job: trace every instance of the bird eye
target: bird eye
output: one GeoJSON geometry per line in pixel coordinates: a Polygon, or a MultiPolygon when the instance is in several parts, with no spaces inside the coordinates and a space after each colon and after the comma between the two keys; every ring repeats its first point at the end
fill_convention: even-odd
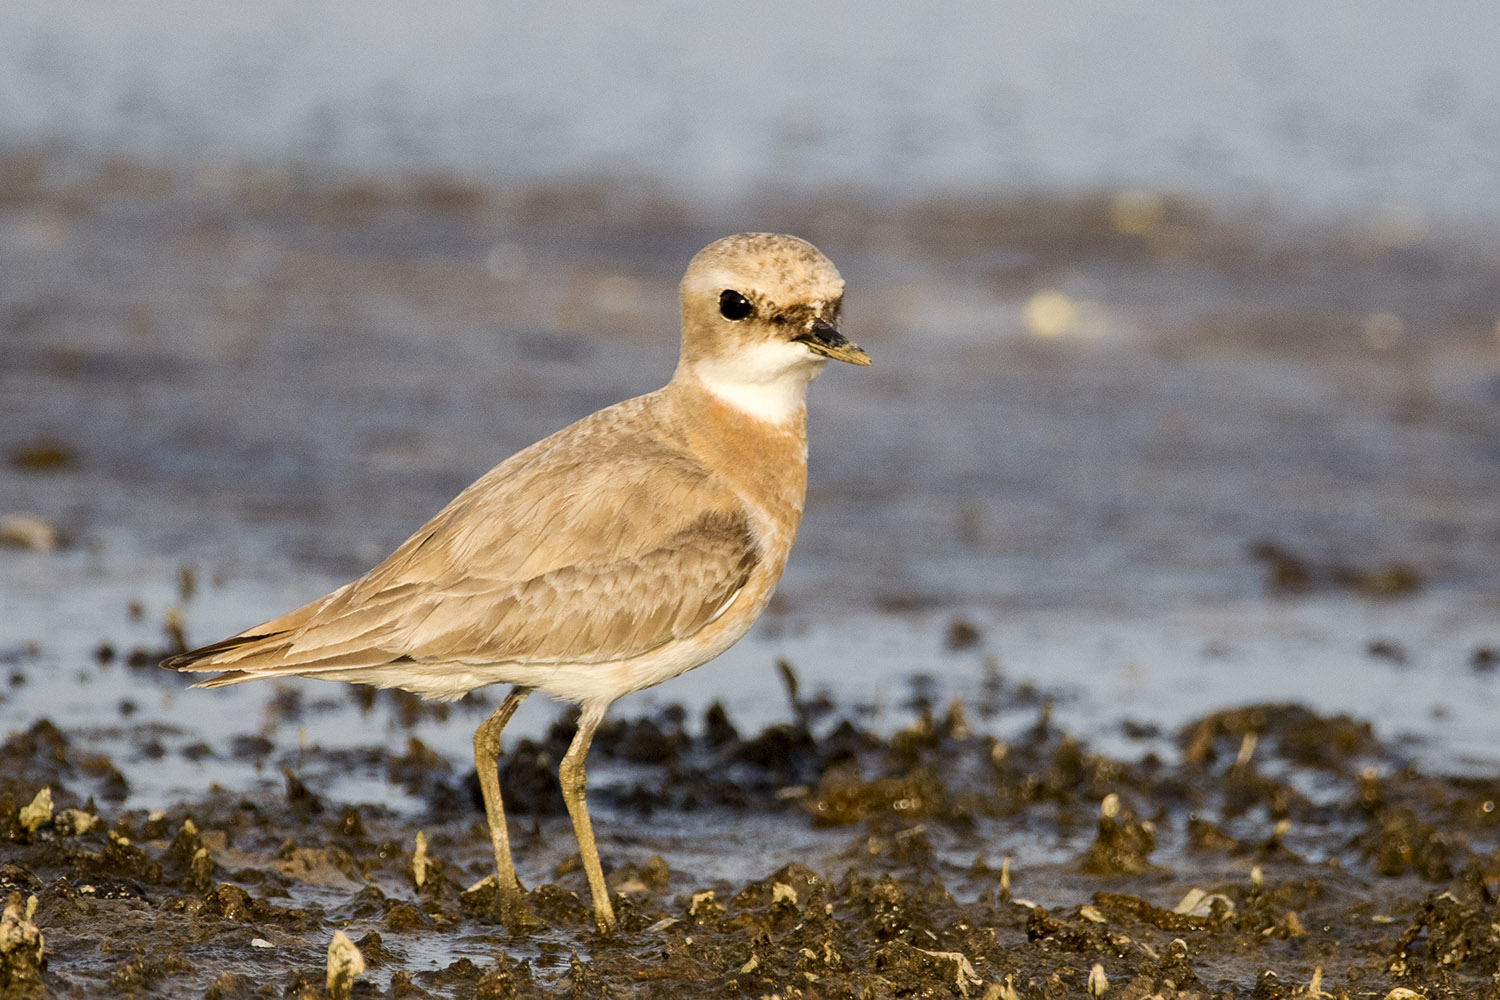
{"type": "Polygon", "coordinates": [[[753,307],[749,300],[739,293],[731,289],[726,289],[719,295],[719,309],[722,316],[730,321],[739,321],[750,315],[753,311],[753,307]]]}

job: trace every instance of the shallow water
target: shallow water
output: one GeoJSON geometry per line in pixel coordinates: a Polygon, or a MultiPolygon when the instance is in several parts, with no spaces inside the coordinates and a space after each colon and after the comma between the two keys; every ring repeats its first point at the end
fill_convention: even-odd
{"type": "Polygon", "coordinates": [[[1034,0],[999,5],[971,0],[934,9],[895,2],[766,5],[754,11],[653,2],[606,9],[574,2],[527,11],[472,1],[448,3],[438,13],[389,3],[352,10],[334,2],[271,2],[243,8],[136,0],[99,9],[10,0],[0,38],[0,138],[11,150],[53,146],[165,162],[300,164],[326,169],[451,171],[494,179],[636,175],[712,207],[750,190],[829,192],[859,185],[904,201],[925,191],[1091,190],[1132,184],[1238,202],[1266,199],[1318,214],[1375,208],[1493,218],[1493,192],[1500,187],[1500,78],[1490,41],[1500,33],[1500,12],[1482,0],[1449,3],[1441,14],[1398,0],[1316,11],[1286,0],[1244,8],[1179,1],[1069,8],[1034,0]]]}
{"type": "MultiPolygon", "coordinates": [[[[887,216],[833,202],[796,210],[851,283],[846,326],[877,358],[872,370],[832,369],[812,389],[809,512],[771,614],[738,649],[637,703],[724,701],[735,717],[762,726],[788,710],[772,664],[784,656],[805,682],[899,727],[910,676],[933,675],[941,698],[976,699],[988,671],[1056,699],[1058,719],[1112,753],[1145,753],[1119,735],[1123,720],[1170,729],[1214,707],[1290,699],[1371,719],[1430,763],[1492,767],[1493,674],[1473,666],[1494,648],[1500,539],[1491,517],[1500,435],[1497,256],[1433,238],[1391,247],[1364,229],[1311,232],[1217,219],[1186,203],[1166,203],[1153,233],[1122,236],[1106,199],[1041,203],[943,203],[887,216]],[[1026,311],[1038,287],[1060,296],[1086,323],[1043,337],[1026,311]],[[1252,546],[1269,541],[1304,580],[1275,587],[1252,546]],[[945,636],[959,618],[978,630],[971,647],[948,653],[945,636]],[[1369,325],[1399,303],[1394,340],[1369,325]]],[[[87,185],[36,190],[4,205],[0,422],[7,430],[0,513],[33,512],[63,532],[58,551],[1,550],[0,643],[20,681],[3,695],[0,722],[17,727],[40,715],[95,732],[104,747],[142,721],[175,726],[166,757],[126,772],[142,806],[198,786],[280,780],[223,754],[181,762],[179,750],[232,729],[335,746],[399,737],[389,717],[361,715],[341,687],[306,684],[307,721],[267,718],[265,690],[183,693],[173,676],[92,664],[97,646],[160,652],[165,615],[179,611],[189,642],[214,640],[321,594],[365,569],[490,463],[591,409],[658,385],[672,366],[675,271],[712,230],[605,188],[592,197],[620,205],[607,220],[554,203],[545,244],[521,224],[538,202],[471,188],[278,186],[254,172],[210,184],[116,172],[87,185]],[[65,453],[52,467],[23,457],[40,446],[65,453]]],[[[461,707],[414,732],[461,759],[477,713],[461,707]]],[[[552,710],[528,705],[516,732],[542,729],[552,710]]],[[[389,795],[357,774],[347,795],[389,795]]],[[[773,229],[780,208],[749,209],[773,229]]]]}

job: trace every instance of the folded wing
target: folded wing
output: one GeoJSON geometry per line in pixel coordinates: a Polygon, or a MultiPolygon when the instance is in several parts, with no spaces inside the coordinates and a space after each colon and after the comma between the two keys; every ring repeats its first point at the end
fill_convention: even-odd
{"type": "Polygon", "coordinates": [[[186,671],[224,671],[209,686],[267,676],[376,668],[395,662],[602,662],[638,655],[695,633],[722,613],[748,580],[759,558],[752,526],[742,505],[685,452],[673,450],[658,437],[636,438],[613,431],[604,454],[563,437],[588,431],[586,425],[576,425],[504,462],[469,488],[368,574],[322,599],[231,638],[167,659],[164,666],[186,671]],[[570,459],[565,467],[548,460],[562,447],[570,459]]]}

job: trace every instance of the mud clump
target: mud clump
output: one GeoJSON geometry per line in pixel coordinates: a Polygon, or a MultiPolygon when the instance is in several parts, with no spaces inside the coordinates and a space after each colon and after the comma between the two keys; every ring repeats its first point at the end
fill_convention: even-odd
{"type": "Polygon", "coordinates": [[[19,893],[11,892],[8,897],[0,914],[0,990],[6,995],[22,995],[39,992],[42,986],[42,972],[45,962],[45,945],[43,936],[32,918],[36,903],[35,895],[24,901],[19,893]]]}
{"type": "Polygon", "coordinates": [[[1369,566],[1356,566],[1340,562],[1322,562],[1292,550],[1282,543],[1271,540],[1261,540],[1251,544],[1247,549],[1249,557],[1263,566],[1265,589],[1272,594],[1292,595],[1331,590],[1342,590],[1359,596],[1377,598],[1400,598],[1416,594],[1425,586],[1426,580],[1420,569],[1408,563],[1399,561],[1369,566]]]}
{"type": "Polygon", "coordinates": [[[1085,873],[1097,875],[1132,875],[1145,873],[1150,870],[1149,856],[1155,845],[1154,825],[1148,821],[1141,821],[1129,807],[1122,806],[1118,794],[1110,793],[1101,804],[1096,837],[1081,861],[1081,868],[1085,873]]]}

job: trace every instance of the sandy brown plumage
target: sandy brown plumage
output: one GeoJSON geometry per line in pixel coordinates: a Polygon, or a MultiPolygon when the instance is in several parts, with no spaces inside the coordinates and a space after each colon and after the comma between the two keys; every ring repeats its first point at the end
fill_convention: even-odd
{"type": "Polygon", "coordinates": [[[227,639],[167,659],[165,667],[213,674],[201,687],[293,674],[403,688],[430,698],[456,698],[478,687],[505,681],[515,688],[475,735],[476,762],[496,855],[498,888],[509,913],[519,912],[523,900],[510,855],[495,766],[502,726],[532,689],[581,704],[579,732],[559,771],[601,928],[613,926],[613,915],[583,798],[583,763],[593,731],[611,700],[705,663],[734,643],[762,612],[786,562],[802,511],[806,477],[805,388],[829,357],[866,365],[869,358],[834,329],[844,285],[833,266],[811,245],[786,235],[746,234],[713,243],[693,259],[682,282],[683,344],[680,365],[665,388],[603,409],[508,458],[474,483],[367,574],[327,596],[227,639]]]}
{"type": "Polygon", "coordinates": [[[673,418],[676,408],[648,395],[601,411],[512,457],[473,484],[364,577],[316,601],[224,641],[165,661],[172,669],[224,671],[204,686],[289,674],[333,674],[450,698],[465,693],[425,679],[411,664],[592,663],[634,657],[696,633],[744,586],[762,557],[743,503],[693,453],[673,418]]]}

